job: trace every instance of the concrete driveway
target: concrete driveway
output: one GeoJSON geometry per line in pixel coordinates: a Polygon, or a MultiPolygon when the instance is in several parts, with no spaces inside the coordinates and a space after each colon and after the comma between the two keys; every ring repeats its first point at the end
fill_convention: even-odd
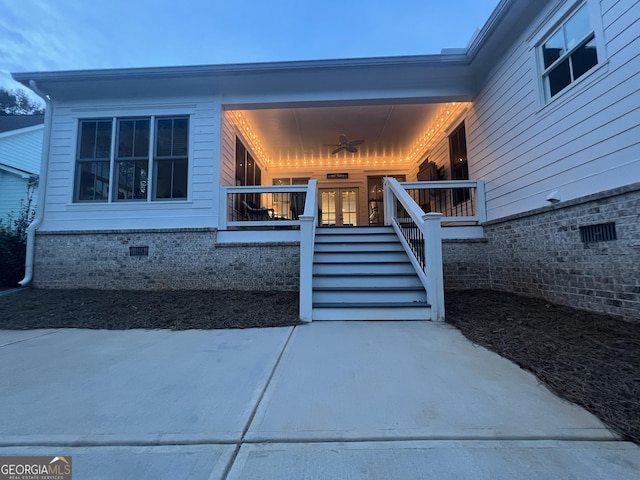
{"type": "Polygon", "coordinates": [[[619,440],[601,422],[587,412],[552,395],[530,375],[508,361],[467,341],[458,331],[445,325],[427,322],[319,322],[294,328],[198,331],[108,331],[80,330],[0,331],[0,455],[71,455],[75,479],[150,478],[230,479],[333,478],[409,479],[636,478],[640,467],[640,447],[619,440]]]}

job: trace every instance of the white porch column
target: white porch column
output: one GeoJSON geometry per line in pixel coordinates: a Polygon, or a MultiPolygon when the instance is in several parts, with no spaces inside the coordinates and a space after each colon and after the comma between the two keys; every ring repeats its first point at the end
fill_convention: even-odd
{"type": "Polygon", "coordinates": [[[317,180],[310,180],[308,186],[305,204],[304,214],[299,216],[300,226],[300,276],[299,309],[300,319],[305,322],[312,322],[313,301],[312,297],[313,293],[313,262],[315,235],[315,231],[317,219],[317,180]]]}
{"type": "Polygon", "coordinates": [[[441,213],[428,213],[423,215],[425,240],[426,270],[426,276],[428,284],[427,289],[428,300],[431,306],[431,318],[435,321],[445,321],[443,271],[442,246],[441,213]]]}

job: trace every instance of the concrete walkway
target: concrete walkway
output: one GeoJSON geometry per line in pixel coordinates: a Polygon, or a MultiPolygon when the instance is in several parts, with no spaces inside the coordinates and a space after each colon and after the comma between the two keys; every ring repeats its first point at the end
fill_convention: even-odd
{"type": "Polygon", "coordinates": [[[76,479],[142,478],[239,479],[305,478],[310,479],[461,479],[517,479],[526,478],[635,479],[640,468],[640,447],[621,441],[589,413],[550,394],[534,377],[503,358],[468,342],[456,329],[430,322],[320,322],[294,328],[198,331],[120,331],[64,330],[0,331],[0,455],[71,455],[76,479]]]}

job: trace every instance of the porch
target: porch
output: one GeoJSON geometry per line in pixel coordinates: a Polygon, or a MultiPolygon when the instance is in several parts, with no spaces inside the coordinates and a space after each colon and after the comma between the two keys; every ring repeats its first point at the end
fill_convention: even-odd
{"type": "Polygon", "coordinates": [[[442,239],[483,239],[483,224],[486,220],[484,184],[481,180],[421,182],[398,182],[394,177],[385,177],[383,183],[383,193],[379,200],[382,210],[363,227],[353,223],[340,229],[345,235],[330,241],[328,246],[318,247],[317,240],[319,233],[337,232],[335,219],[340,215],[347,219],[351,213],[348,207],[336,212],[335,203],[327,215],[330,198],[319,191],[317,180],[310,180],[307,185],[221,187],[218,242],[230,244],[248,242],[252,243],[297,242],[300,249],[300,316],[303,321],[341,319],[348,310],[348,318],[387,319],[427,319],[439,321],[444,320],[444,294],[442,266],[442,239]],[[411,272],[388,269],[388,263],[409,265],[411,272]],[[381,253],[393,253],[388,261],[382,260],[384,268],[372,264],[374,257],[379,266],[381,253]],[[375,236],[382,234],[388,236],[378,245],[370,243],[375,236]],[[332,271],[317,265],[323,262],[338,266],[332,271]],[[407,278],[410,273],[415,279],[407,278]]]}

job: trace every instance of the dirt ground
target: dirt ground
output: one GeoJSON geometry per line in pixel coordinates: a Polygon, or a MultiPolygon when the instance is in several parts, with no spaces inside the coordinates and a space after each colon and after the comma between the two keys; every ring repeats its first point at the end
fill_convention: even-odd
{"type": "Polygon", "coordinates": [[[213,291],[167,291],[157,292],[97,290],[48,290],[27,289],[27,290],[0,296],[0,329],[71,328],[110,329],[168,329],[177,330],[264,327],[294,325],[299,324],[297,292],[213,291]]]}
{"type": "MultiPolygon", "coordinates": [[[[534,373],[542,383],[561,397],[582,406],[596,415],[625,438],[640,444],[640,322],[633,323],[552,304],[542,300],[485,290],[446,292],[446,321],[456,327],[473,343],[484,346],[534,373]]],[[[109,329],[162,328],[177,330],[284,326],[298,324],[298,293],[291,292],[189,291],[154,292],[75,290],[26,290],[0,296],[0,329],[71,328],[109,329]]]]}

